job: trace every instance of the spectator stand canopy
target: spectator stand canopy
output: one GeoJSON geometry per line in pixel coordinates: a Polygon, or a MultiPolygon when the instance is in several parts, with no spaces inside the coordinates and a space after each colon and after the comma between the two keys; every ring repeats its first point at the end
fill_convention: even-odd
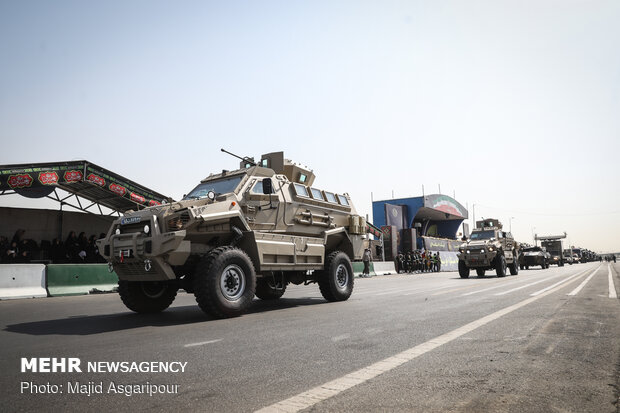
{"type": "Polygon", "coordinates": [[[439,194],[430,194],[425,196],[378,201],[373,201],[373,223],[377,226],[394,225],[399,230],[416,228],[418,237],[425,236],[455,239],[457,230],[463,221],[468,218],[468,212],[460,203],[450,196],[439,194]]]}
{"type": "Polygon", "coordinates": [[[158,205],[164,202],[172,202],[172,199],[101,167],[85,160],[78,161],[26,164],[0,165],[0,195],[6,195],[16,193],[29,198],[46,198],[59,202],[62,206],[67,205],[87,213],[93,213],[95,206],[101,215],[119,215],[124,212],[131,209],[136,210],[158,205]],[[114,212],[107,214],[102,210],[102,206],[109,208],[114,212]],[[59,193],[59,189],[69,194],[59,193]]]}

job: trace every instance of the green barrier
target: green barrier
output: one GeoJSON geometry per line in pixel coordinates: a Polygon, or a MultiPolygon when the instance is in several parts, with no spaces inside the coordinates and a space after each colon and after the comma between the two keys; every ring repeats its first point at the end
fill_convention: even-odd
{"type": "MultiPolygon", "coordinates": [[[[361,276],[362,272],[363,272],[364,266],[363,262],[353,262],[352,264],[355,277],[356,276],[361,276]]],[[[374,266],[373,262],[370,262],[370,275],[372,276],[376,275],[374,271],[374,266]]]]}
{"type": "Polygon", "coordinates": [[[46,286],[49,296],[58,296],[79,295],[113,291],[118,285],[118,278],[116,274],[109,272],[107,264],[49,264],[46,270],[46,286]]]}

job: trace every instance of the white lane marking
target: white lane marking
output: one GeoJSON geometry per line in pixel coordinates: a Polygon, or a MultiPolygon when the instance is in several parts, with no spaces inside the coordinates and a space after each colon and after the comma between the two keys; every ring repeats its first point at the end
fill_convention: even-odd
{"type": "MultiPolygon", "coordinates": [[[[479,319],[447,333],[368,366],[328,382],[284,400],[265,407],[256,411],[258,413],[285,412],[297,412],[309,408],[322,401],[337,395],[347,390],[404,364],[440,346],[450,342],[489,323],[559,290],[565,286],[563,285],[553,289],[549,289],[525,300],[479,319]]],[[[561,282],[568,282],[569,278],[561,282]]]]}
{"type": "MultiPolygon", "coordinates": [[[[503,280],[499,281],[499,280],[494,283],[494,285],[488,288],[482,289],[460,295],[463,296],[467,296],[479,293],[488,291],[499,288],[506,287],[506,283],[503,280]]],[[[521,277],[522,278],[516,279],[512,279],[513,283],[517,283],[521,281],[525,281],[528,279],[525,279],[521,277]]],[[[536,276],[532,274],[529,274],[528,280],[529,278],[533,278],[536,276]]],[[[560,273],[559,275],[555,275],[548,278],[545,279],[548,279],[553,278],[557,276],[561,275],[560,273]]]]}
{"type": "Polygon", "coordinates": [[[461,295],[461,297],[476,294],[478,293],[487,291],[498,288],[505,287],[505,284],[499,283],[499,285],[497,285],[487,288],[467,293],[461,295]]]}
{"type": "Polygon", "coordinates": [[[421,288],[413,290],[410,290],[410,292],[401,295],[403,296],[407,296],[414,295],[420,293],[427,293],[435,291],[453,287],[454,286],[441,286],[443,287],[430,288],[432,289],[425,288],[421,288]]]}
{"type": "Polygon", "coordinates": [[[543,289],[530,294],[532,296],[536,296],[544,293],[554,288],[555,287],[560,285],[574,278],[583,276],[587,271],[588,270],[581,272],[560,281],[554,284],[543,289]]]}
{"type": "Polygon", "coordinates": [[[191,347],[205,345],[215,343],[223,340],[221,339],[214,339],[216,340],[211,340],[203,342],[200,342],[185,344],[184,347],[191,347]]]}
{"type": "Polygon", "coordinates": [[[530,286],[538,284],[563,275],[564,274],[557,274],[552,276],[544,278],[545,279],[540,280],[518,287],[499,293],[493,295],[500,296],[529,287],[530,286]]]}
{"type": "Polygon", "coordinates": [[[581,284],[572,291],[566,295],[570,296],[574,296],[577,295],[596,273],[600,267],[597,267],[581,284]]]}
{"type": "Polygon", "coordinates": [[[608,266],[608,270],[609,294],[609,298],[618,298],[617,295],[613,279],[611,267],[611,265],[609,262],[608,266]]]}
{"type": "Polygon", "coordinates": [[[350,338],[350,334],[345,334],[337,336],[331,338],[332,341],[335,342],[342,341],[350,338]]]}

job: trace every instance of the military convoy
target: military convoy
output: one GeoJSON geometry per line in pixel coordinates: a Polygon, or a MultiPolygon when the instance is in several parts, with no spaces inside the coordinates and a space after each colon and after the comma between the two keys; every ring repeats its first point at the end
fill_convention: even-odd
{"type": "Polygon", "coordinates": [[[541,266],[541,269],[545,269],[549,268],[550,263],[551,259],[551,255],[547,252],[545,247],[535,246],[529,246],[521,249],[519,257],[519,264],[521,269],[529,269],[529,267],[537,266],[541,266]]]}
{"type": "Polygon", "coordinates": [[[503,225],[496,219],[486,219],[476,222],[476,228],[472,230],[470,237],[466,242],[462,244],[457,255],[459,259],[458,266],[459,274],[461,278],[468,278],[470,274],[470,269],[475,269],[478,277],[484,277],[486,270],[495,270],[497,276],[502,277],[506,276],[506,270],[509,269],[511,275],[517,275],[519,268],[518,260],[519,254],[519,246],[510,232],[503,231],[503,225]]]}
{"type": "Polygon", "coordinates": [[[119,295],[129,309],[139,313],[158,313],[171,305],[179,289],[193,293],[200,308],[205,312],[217,317],[234,317],[245,312],[255,296],[264,300],[278,299],[283,295],[288,284],[318,283],[322,296],[329,301],[345,301],[353,294],[354,278],[351,261],[360,258],[363,252],[367,221],[358,215],[348,194],[340,194],[313,187],[315,176],[311,170],[284,158],[283,151],[263,155],[257,163],[251,158],[241,158],[240,169],[210,175],[203,180],[180,201],[152,207],[139,211],[130,211],[114,221],[105,238],[97,240],[99,251],[119,277],[119,295]]]}
{"type": "Polygon", "coordinates": [[[541,241],[541,246],[545,248],[547,252],[551,255],[550,264],[558,265],[558,267],[564,266],[565,261],[564,260],[562,240],[567,237],[566,231],[561,235],[549,235],[543,236],[535,235],[535,241],[541,241]]]}

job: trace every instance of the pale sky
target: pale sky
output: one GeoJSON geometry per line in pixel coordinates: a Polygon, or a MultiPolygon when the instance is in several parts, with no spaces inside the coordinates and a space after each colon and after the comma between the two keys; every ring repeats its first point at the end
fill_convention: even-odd
{"type": "MultiPolygon", "coordinates": [[[[86,159],[155,190],[178,199],[209,173],[237,167],[238,161],[218,151],[222,147],[241,155],[256,156],[281,149],[290,158],[314,168],[317,188],[350,193],[360,214],[371,214],[371,191],[375,200],[412,196],[441,191],[476,210],[476,218],[499,217],[520,241],[532,242],[532,234],[568,233],[570,243],[597,251],[620,251],[620,1],[496,1],[97,1],[0,1],[0,164],[28,163],[86,159]]],[[[0,206],[35,206],[23,197],[2,196],[0,206]]]]}

